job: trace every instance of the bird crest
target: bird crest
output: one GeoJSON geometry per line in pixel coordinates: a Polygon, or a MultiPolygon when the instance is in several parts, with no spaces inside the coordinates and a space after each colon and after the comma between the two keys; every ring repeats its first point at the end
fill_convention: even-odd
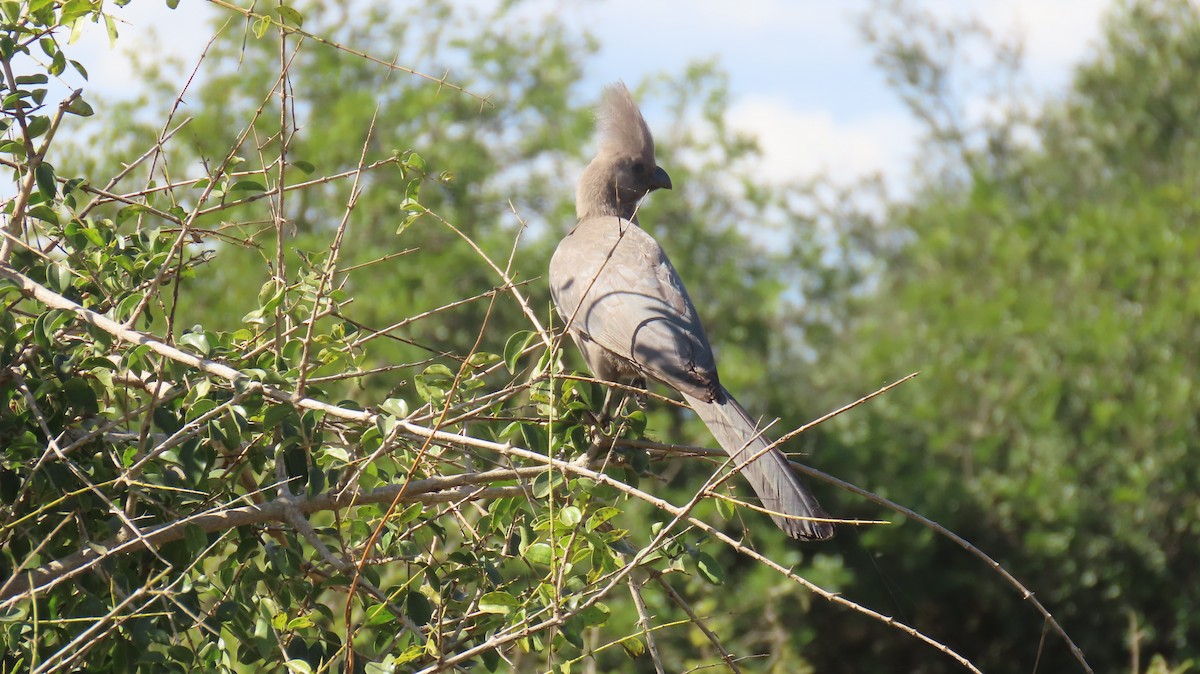
{"type": "Polygon", "coordinates": [[[654,145],[650,130],[625,84],[620,81],[605,88],[598,114],[600,147],[602,153],[611,153],[653,157],[654,145]]]}

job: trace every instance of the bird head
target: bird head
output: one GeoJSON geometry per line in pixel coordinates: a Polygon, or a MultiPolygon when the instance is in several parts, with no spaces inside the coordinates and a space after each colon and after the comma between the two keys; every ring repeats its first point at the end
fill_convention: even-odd
{"type": "Polygon", "coordinates": [[[660,188],[671,189],[670,176],[655,162],[653,138],[648,127],[625,85],[619,82],[606,88],[599,111],[599,150],[581,178],[577,195],[577,211],[580,218],[602,215],[615,215],[628,219],[632,218],[638,203],[649,192],[660,188]]]}

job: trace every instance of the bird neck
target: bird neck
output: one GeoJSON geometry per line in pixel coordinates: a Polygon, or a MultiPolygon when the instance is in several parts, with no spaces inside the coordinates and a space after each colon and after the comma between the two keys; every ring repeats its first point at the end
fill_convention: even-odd
{"type": "Polygon", "coordinates": [[[596,217],[613,216],[628,220],[634,220],[637,207],[637,199],[627,198],[623,200],[613,172],[610,167],[594,160],[585,169],[578,182],[576,203],[578,220],[596,217]]]}

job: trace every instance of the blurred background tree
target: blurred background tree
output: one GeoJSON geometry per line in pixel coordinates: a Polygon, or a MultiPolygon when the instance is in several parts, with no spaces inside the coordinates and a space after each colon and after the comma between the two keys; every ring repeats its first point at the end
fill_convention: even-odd
{"type": "MultiPolygon", "coordinates": [[[[869,383],[919,368],[917,382],[824,428],[833,449],[822,453],[831,471],[915,508],[989,551],[1037,592],[1083,647],[1097,671],[1144,667],[1151,653],[1182,663],[1197,658],[1197,534],[1200,491],[1196,425],[1200,300],[1193,283],[1200,242],[1196,208],[1200,93],[1193,84],[1200,53],[1200,14],[1193,3],[1167,0],[1119,3],[1106,22],[1103,44],[1079,69],[1065,98],[965,129],[954,109],[965,102],[946,97],[956,64],[928,45],[948,43],[929,36],[954,34],[960,46],[972,34],[904,10],[869,24],[881,64],[929,130],[931,152],[957,158],[923,181],[910,201],[890,204],[882,228],[885,240],[902,242],[876,258],[875,292],[847,298],[847,329],[817,357],[816,383],[827,405],[869,383]]],[[[1004,588],[970,572],[956,547],[907,525],[863,531],[865,554],[845,556],[866,602],[895,602],[896,611],[1001,670],[1036,661],[1041,628],[1004,588]]],[[[858,647],[821,639],[813,661],[867,671],[886,661],[905,671],[941,671],[942,667],[862,629],[831,629],[858,647]]],[[[1063,645],[1049,638],[1040,659],[1043,671],[1069,671],[1072,665],[1063,645]]],[[[822,605],[821,624],[844,624],[822,605]]]]}

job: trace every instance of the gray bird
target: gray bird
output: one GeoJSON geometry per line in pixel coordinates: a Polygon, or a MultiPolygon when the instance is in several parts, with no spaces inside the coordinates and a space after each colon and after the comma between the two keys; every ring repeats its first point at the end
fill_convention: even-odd
{"type": "MultiPolygon", "coordinates": [[[[558,245],[549,267],[549,281],[556,308],[597,379],[643,385],[648,376],[678,390],[738,465],[763,451],[769,445],[748,413],[720,383],[713,351],[682,281],[660,245],[636,223],[637,203],[652,190],[672,187],[668,174],[656,164],[652,135],[625,85],[618,83],[606,88],[600,108],[599,152],[584,170],[578,185],[576,199],[578,224],[558,245]]],[[[800,481],[782,452],[771,448],[741,470],[776,522],[792,539],[821,540],[834,536],[833,523],[800,518],[828,518],[810,491],[800,481]]]]}

